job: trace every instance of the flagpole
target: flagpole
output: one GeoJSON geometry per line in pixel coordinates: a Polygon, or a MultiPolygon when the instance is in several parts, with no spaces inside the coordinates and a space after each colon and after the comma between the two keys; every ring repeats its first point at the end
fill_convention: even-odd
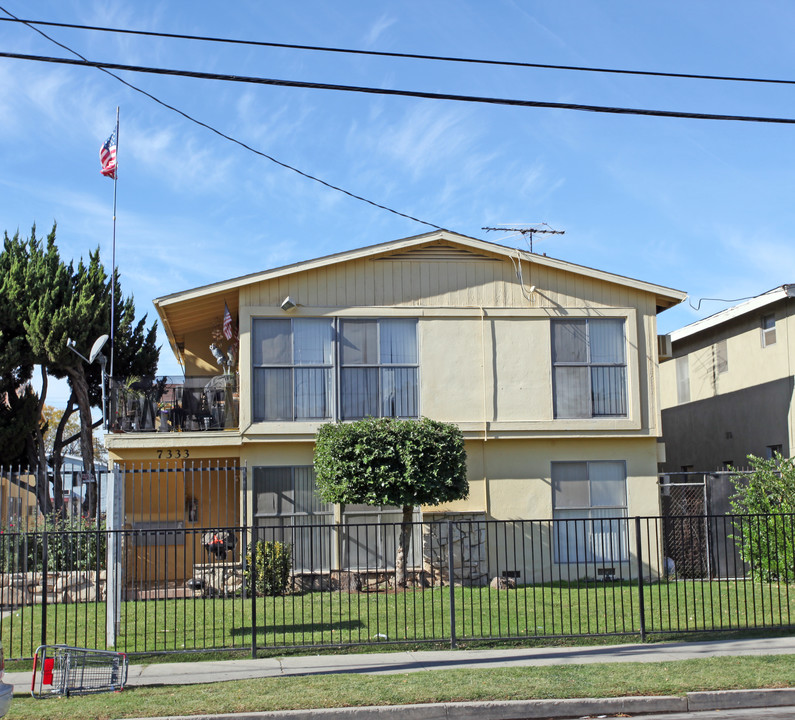
{"type": "Polygon", "coordinates": [[[116,257],[116,206],[117,196],[118,162],[119,124],[119,106],[117,106],[116,119],[116,169],[114,174],[113,215],[112,254],[111,300],[110,337],[110,378],[113,379],[114,375],[114,355],[115,333],[115,291],[116,257]]]}

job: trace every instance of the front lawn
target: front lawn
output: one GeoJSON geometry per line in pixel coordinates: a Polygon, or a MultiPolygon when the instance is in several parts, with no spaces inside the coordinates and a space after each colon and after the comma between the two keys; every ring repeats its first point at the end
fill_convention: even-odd
{"type": "MultiPolygon", "coordinates": [[[[250,599],[239,597],[209,599],[189,598],[122,602],[117,649],[131,654],[206,649],[251,649],[253,625],[256,629],[256,643],[258,648],[315,647],[400,642],[450,642],[450,589],[446,588],[368,593],[321,592],[250,599]]],[[[455,587],[451,597],[455,607],[455,633],[458,641],[640,634],[640,605],[637,585],[630,583],[585,583],[525,586],[509,590],[455,587]]],[[[644,585],[645,624],[647,633],[676,633],[786,627],[795,619],[795,592],[790,586],[746,581],[687,581],[644,585]]],[[[105,648],[105,603],[48,605],[46,612],[46,643],[96,648],[105,648]]],[[[31,657],[42,639],[42,606],[21,607],[2,619],[2,636],[7,658],[31,657]]]]}

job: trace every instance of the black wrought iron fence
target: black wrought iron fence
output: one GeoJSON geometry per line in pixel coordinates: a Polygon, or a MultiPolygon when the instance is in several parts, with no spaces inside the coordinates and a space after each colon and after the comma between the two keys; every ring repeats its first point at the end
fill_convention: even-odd
{"type": "Polygon", "coordinates": [[[792,627],[795,598],[795,518],[785,515],[760,516],[690,516],[508,521],[449,516],[413,523],[405,586],[396,585],[395,559],[401,523],[309,523],[293,519],[289,525],[262,527],[234,524],[197,527],[170,523],[107,531],[97,524],[75,529],[51,525],[6,529],[0,535],[0,631],[8,658],[30,657],[37,645],[61,643],[103,650],[111,646],[128,653],[170,653],[216,650],[261,651],[377,644],[445,644],[587,636],[646,636],[653,634],[792,627]],[[665,553],[665,534],[692,538],[703,532],[714,532],[724,541],[710,544],[710,554],[681,574],[665,553]],[[723,552],[733,560],[723,563],[717,555],[723,552]]]}

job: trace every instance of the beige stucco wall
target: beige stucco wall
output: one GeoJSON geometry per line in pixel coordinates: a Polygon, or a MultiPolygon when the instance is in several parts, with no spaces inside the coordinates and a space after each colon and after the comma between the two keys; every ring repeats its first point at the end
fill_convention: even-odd
{"type": "MultiPolygon", "coordinates": [[[[656,355],[650,353],[649,337],[656,337],[656,316],[641,313],[637,308],[604,308],[600,310],[580,306],[559,310],[483,308],[477,309],[439,308],[412,311],[401,308],[299,308],[291,313],[291,317],[418,317],[420,391],[420,414],[434,419],[459,423],[464,431],[482,428],[488,433],[540,433],[546,436],[611,432],[649,436],[660,434],[655,384],[656,355]],[[553,419],[550,319],[555,317],[620,317],[626,320],[627,350],[628,413],[627,418],[553,419]]],[[[253,423],[251,401],[252,376],[250,362],[250,329],[253,319],[261,317],[284,317],[283,311],[268,307],[243,307],[241,311],[240,418],[242,433],[250,437],[290,435],[306,439],[313,436],[320,424],[309,422],[281,422],[253,423]]]]}
{"type": "Polygon", "coordinates": [[[539,432],[550,435],[592,431],[660,435],[657,392],[656,321],[655,295],[633,287],[524,260],[519,263],[503,256],[482,252],[448,252],[443,244],[434,243],[402,253],[371,257],[300,271],[239,288],[240,334],[241,429],[251,436],[294,434],[306,438],[316,432],[316,423],[251,423],[250,327],[253,317],[418,317],[422,415],[457,422],[466,430],[477,424],[493,423],[492,432],[539,432]],[[600,317],[608,315],[626,317],[629,415],[626,419],[552,421],[550,317],[600,317]],[[298,306],[287,315],[279,305],[288,294],[298,306]]]}
{"type": "MultiPolygon", "coordinates": [[[[627,469],[627,506],[629,515],[659,515],[659,497],[656,471],[657,465],[656,440],[648,438],[633,440],[592,438],[573,440],[470,440],[466,442],[468,476],[470,487],[469,497],[465,500],[424,508],[425,512],[459,512],[485,514],[489,519],[506,520],[552,518],[551,462],[566,460],[598,460],[625,461],[627,469]]],[[[312,465],[312,443],[287,443],[249,444],[242,449],[241,459],[248,467],[312,465]]],[[[252,509],[249,504],[249,518],[252,509]]]]}
{"type": "MultiPolygon", "coordinates": [[[[752,313],[676,343],[674,350],[675,357],[687,355],[690,381],[690,401],[693,402],[759,385],[792,376],[795,371],[795,328],[789,302],[752,313]],[[766,347],[762,344],[761,317],[772,312],[776,314],[776,342],[766,347]],[[728,371],[719,374],[716,364],[716,343],[725,339],[727,343],[728,371]]],[[[660,366],[662,409],[678,405],[676,378],[676,360],[664,361],[660,366]]]]}

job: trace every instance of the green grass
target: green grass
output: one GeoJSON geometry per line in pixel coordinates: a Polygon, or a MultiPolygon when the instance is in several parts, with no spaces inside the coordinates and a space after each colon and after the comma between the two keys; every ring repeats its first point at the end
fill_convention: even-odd
{"type": "Polygon", "coordinates": [[[680,695],[691,691],[795,686],[795,655],[761,657],[726,657],[659,663],[615,663],[514,668],[442,670],[391,675],[338,674],[235,681],[204,685],[129,688],[123,692],[59,699],[34,700],[29,695],[15,697],[8,718],[12,720],[98,720],[117,718],[265,711],[295,709],[446,702],[653,695],[680,695]]]}
{"type": "MultiPolygon", "coordinates": [[[[393,593],[312,593],[255,599],[256,646],[266,648],[341,646],[353,644],[402,642],[416,644],[433,641],[449,644],[449,587],[393,593]]],[[[530,586],[498,591],[487,588],[454,588],[457,641],[474,642],[487,638],[548,639],[570,636],[637,635],[640,631],[640,606],[637,586],[629,583],[585,583],[530,586]]],[[[784,627],[795,623],[795,589],[787,585],[726,581],[684,581],[644,586],[646,629],[649,633],[685,633],[784,627]]],[[[252,602],[239,597],[222,599],[181,599],[123,602],[121,614],[121,631],[116,650],[150,653],[208,649],[251,649],[252,639],[252,602]]],[[[83,647],[105,647],[105,605],[101,604],[50,605],[47,609],[47,644],[62,643],[83,647]]],[[[42,611],[41,606],[20,608],[2,620],[2,636],[7,658],[30,657],[41,641],[42,611]]]]}

